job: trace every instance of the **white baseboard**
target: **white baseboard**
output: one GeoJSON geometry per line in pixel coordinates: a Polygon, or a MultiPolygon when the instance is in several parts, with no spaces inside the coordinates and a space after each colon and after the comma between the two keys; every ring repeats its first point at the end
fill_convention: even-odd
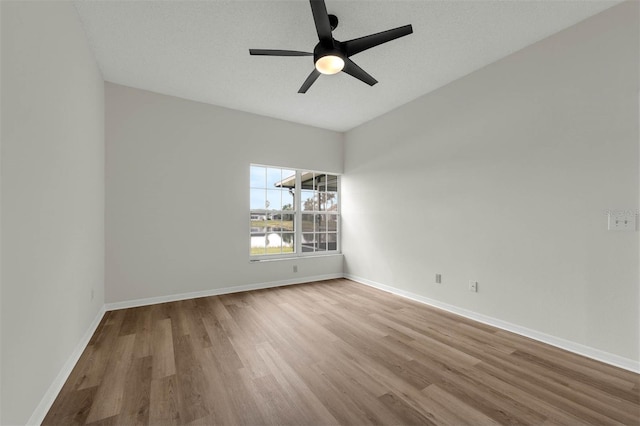
{"type": "Polygon", "coordinates": [[[360,277],[345,273],[344,277],[359,283],[435,307],[473,320],[530,338],[586,357],[636,373],[640,373],[640,362],[636,360],[626,358],[597,349],[514,324],[439,301],[379,283],[360,277]]]}
{"type": "Polygon", "coordinates": [[[105,304],[105,310],[109,311],[169,302],[212,296],[228,294],[247,291],[277,287],[331,279],[343,278],[343,273],[335,273],[301,278],[237,286],[213,289],[201,291],[138,299],[105,304]]]}
{"type": "Polygon", "coordinates": [[[106,311],[103,305],[79,342],[74,349],[72,353],[50,386],[27,422],[27,425],[40,425],[43,421],[45,417],[62,388],[85,349],[103,317],[106,311]]]}

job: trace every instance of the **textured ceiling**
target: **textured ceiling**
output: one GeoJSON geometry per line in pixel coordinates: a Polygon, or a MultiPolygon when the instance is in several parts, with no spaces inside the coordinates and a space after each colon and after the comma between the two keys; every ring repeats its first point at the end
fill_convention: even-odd
{"type": "Polygon", "coordinates": [[[368,50],[351,58],[380,82],[372,88],[343,73],[332,76],[321,76],[306,94],[298,94],[297,90],[313,68],[312,57],[266,57],[249,55],[248,48],[268,48],[312,51],[317,39],[309,2],[304,0],[288,1],[217,1],[138,1],[80,0],[75,3],[105,80],[124,85],[319,127],[341,131],[350,129],[618,3],[620,1],[424,1],[403,1],[326,0],[328,12],[338,16],[340,22],[334,33],[335,38],[343,41],[407,24],[413,24],[414,34],[368,50]]]}

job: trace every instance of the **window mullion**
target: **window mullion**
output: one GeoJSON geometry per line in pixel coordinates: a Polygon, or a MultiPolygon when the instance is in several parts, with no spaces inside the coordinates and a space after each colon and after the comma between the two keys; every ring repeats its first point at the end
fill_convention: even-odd
{"type": "Polygon", "coordinates": [[[297,255],[302,254],[302,207],[301,199],[302,195],[301,188],[301,171],[297,169],[296,173],[295,186],[295,197],[294,201],[295,215],[294,233],[295,247],[295,251],[297,255]]]}
{"type": "Polygon", "coordinates": [[[336,176],[336,187],[338,200],[337,201],[337,209],[336,214],[337,212],[336,235],[336,248],[339,253],[343,252],[341,246],[342,224],[342,216],[341,212],[342,200],[342,190],[341,186],[342,182],[341,176],[336,176]]]}

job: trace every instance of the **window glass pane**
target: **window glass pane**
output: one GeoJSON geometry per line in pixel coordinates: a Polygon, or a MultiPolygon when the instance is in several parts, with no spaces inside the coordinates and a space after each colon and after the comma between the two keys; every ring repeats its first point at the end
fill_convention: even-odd
{"type": "Polygon", "coordinates": [[[266,191],[263,189],[250,189],[250,208],[253,212],[253,210],[266,210],[266,191]]]}
{"type": "Polygon", "coordinates": [[[265,250],[266,245],[265,234],[261,234],[259,235],[251,235],[251,255],[259,255],[266,254],[266,248],[265,250]]]}
{"type": "Polygon", "coordinates": [[[279,186],[280,188],[284,188],[294,190],[295,188],[295,172],[296,171],[292,170],[283,169],[282,172],[282,180],[279,186]]]}
{"type": "Polygon", "coordinates": [[[264,188],[266,183],[266,168],[258,166],[250,166],[250,187],[255,188],[264,188]]]}
{"type": "Polygon", "coordinates": [[[266,246],[268,254],[279,254],[281,251],[282,240],[281,236],[277,233],[273,232],[267,232],[266,237],[266,246]]]}
{"type": "Polygon", "coordinates": [[[317,191],[324,191],[324,185],[325,175],[323,174],[314,173],[314,189],[317,191]]]}
{"type": "Polygon", "coordinates": [[[267,231],[272,232],[281,232],[282,230],[282,224],[279,213],[274,213],[271,215],[271,219],[267,224],[269,228],[267,231]]]}
{"type": "Polygon", "coordinates": [[[334,192],[338,191],[337,187],[338,181],[338,176],[336,175],[327,175],[326,187],[326,191],[334,192]]]}
{"type": "Polygon", "coordinates": [[[302,232],[313,232],[314,230],[314,215],[312,214],[302,214],[302,232]]]}
{"type": "Polygon", "coordinates": [[[307,172],[303,171],[302,173],[301,171],[301,189],[304,190],[312,190],[314,189],[313,178],[313,173],[311,172],[307,172]]]}
{"type": "Polygon", "coordinates": [[[314,245],[315,241],[314,234],[310,233],[303,233],[302,236],[302,251],[305,252],[314,251],[314,245]]]}
{"type": "Polygon", "coordinates": [[[283,229],[283,231],[295,231],[294,224],[295,215],[291,213],[287,213],[287,211],[283,211],[281,215],[282,216],[282,220],[281,225],[283,229]]]}
{"type": "Polygon", "coordinates": [[[292,193],[288,190],[282,190],[281,194],[282,200],[282,209],[285,210],[291,210],[291,211],[295,210],[294,201],[294,197],[292,193]]]}
{"type": "Polygon", "coordinates": [[[275,186],[280,184],[282,180],[282,174],[281,169],[277,168],[266,168],[266,187],[269,189],[278,188],[281,186],[275,186]]]}
{"type": "Polygon", "coordinates": [[[250,230],[251,234],[264,233],[263,224],[259,219],[260,215],[256,215],[252,214],[251,216],[250,225],[250,230]]]}
{"type": "Polygon", "coordinates": [[[301,200],[302,210],[305,211],[313,211],[315,210],[317,206],[316,197],[316,192],[312,191],[303,190],[301,194],[302,196],[301,200]]]}
{"type": "Polygon", "coordinates": [[[267,209],[272,210],[281,210],[282,208],[281,198],[282,190],[267,190],[267,199],[265,205],[267,209]]]}
{"type": "Polygon", "coordinates": [[[315,244],[315,251],[326,251],[327,246],[326,241],[326,234],[316,234],[316,238],[317,240],[315,244]]]}
{"type": "Polygon", "coordinates": [[[282,252],[285,253],[293,253],[295,250],[295,242],[294,233],[283,233],[281,234],[282,238],[282,252]]]}
{"type": "Polygon", "coordinates": [[[327,228],[327,219],[326,215],[321,214],[317,214],[315,215],[315,219],[316,229],[315,227],[316,232],[320,231],[321,232],[326,232],[327,228]]]}
{"type": "Polygon", "coordinates": [[[319,192],[321,193],[318,193],[318,198],[319,202],[317,208],[318,211],[328,211],[329,209],[332,205],[332,199],[330,199],[330,193],[323,192],[319,192]]]}
{"type": "Polygon", "coordinates": [[[281,232],[289,233],[290,232],[294,232],[293,225],[293,221],[281,221],[279,225],[278,231],[281,232]]]}
{"type": "Polygon", "coordinates": [[[337,232],[337,226],[338,216],[336,215],[331,214],[326,216],[327,222],[327,231],[337,232]]]}
{"type": "Polygon", "coordinates": [[[337,234],[335,233],[328,233],[327,236],[327,250],[336,251],[337,249],[337,234]]]}
{"type": "Polygon", "coordinates": [[[338,210],[338,193],[336,192],[328,192],[324,195],[325,197],[325,207],[324,211],[333,211],[337,212],[338,210]]]}
{"type": "Polygon", "coordinates": [[[265,214],[252,214],[251,225],[251,234],[260,235],[264,236],[265,232],[267,231],[267,227],[269,223],[266,218],[265,214]]]}

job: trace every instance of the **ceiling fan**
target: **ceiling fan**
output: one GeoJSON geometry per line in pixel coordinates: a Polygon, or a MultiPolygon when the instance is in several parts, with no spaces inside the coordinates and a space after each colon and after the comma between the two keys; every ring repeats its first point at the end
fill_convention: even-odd
{"type": "Polygon", "coordinates": [[[279,56],[313,56],[315,67],[299,89],[298,93],[305,93],[321,74],[331,75],[342,71],[372,86],[378,83],[375,79],[351,60],[350,56],[384,43],[413,33],[411,24],[343,42],[334,39],[331,32],[338,26],[338,17],[328,14],[324,0],[310,0],[311,7],[319,42],[315,47],[313,53],[301,51],[268,49],[250,49],[250,55],[279,56]]]}

